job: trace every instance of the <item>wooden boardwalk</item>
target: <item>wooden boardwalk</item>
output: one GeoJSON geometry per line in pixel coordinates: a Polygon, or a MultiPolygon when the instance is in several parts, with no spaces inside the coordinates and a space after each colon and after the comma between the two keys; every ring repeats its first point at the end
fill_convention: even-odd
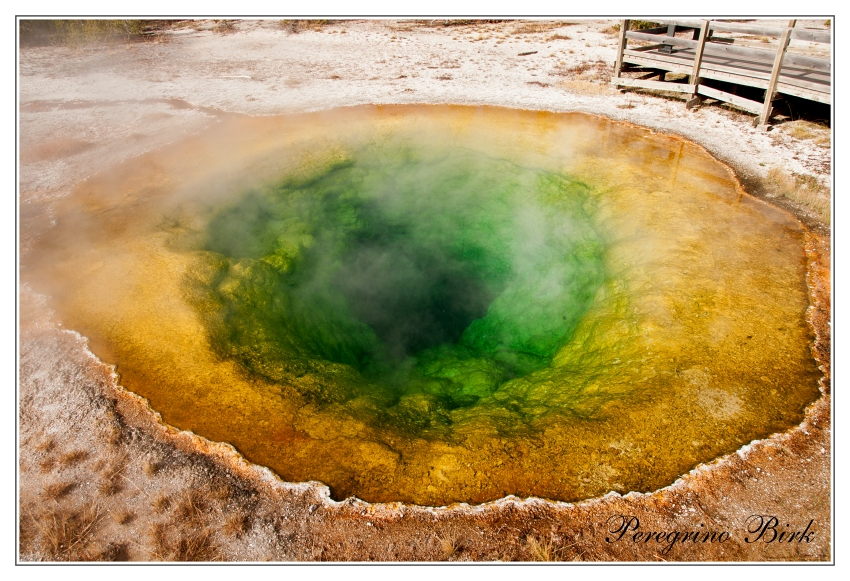
{"type": "Polygon", "coordinates": [[[638,31],[629,31],[629,19],[621,23],[619,49],[611,84],[688,93],[694,97],[686,103],[689,108],[699,103],[702,96],[725,101],[757,115],[755,124],[765,128],[772,111],[772,104],[779,94],[791,95],[831,105],[831,59],[806,56],[788,52],[788,45],[792,39],[823,43],[831,43],[831,33],[826,30],[797,29],[793,20],[784,28],[769,27],[704,20],[660,20],[657,28],[638,31]],[[716,32],[737,32],[779,38],[778,48],[771,50],[734,45],[734,39],[715,36],[716,32]],[[704,85],[703,78],[765,89],[765,99],[761,102],[704,85]],[[664,82],[666,72],[688,75],[688,83],[664,82]],[[647,73],[639,78],[622,77],[622,72],[637,71],[647,73]],[[628,49],[629,39],[653,44],[628,49]],[[682,38],[675,33],[692,31],[692,38],[682,38]],[[660,80],[649,80],[657,75],[660,80]]]}

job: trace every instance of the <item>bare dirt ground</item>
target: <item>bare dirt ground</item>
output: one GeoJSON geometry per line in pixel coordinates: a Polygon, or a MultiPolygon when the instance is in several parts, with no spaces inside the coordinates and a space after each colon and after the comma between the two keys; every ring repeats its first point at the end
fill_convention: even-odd
{"type": "Polygon", "coordinates": [[[614,21],[577,20],[549,23],[505,22],[446,26],[444,22],[350,21],[312,27],[282,25],[279,21],[187,22],[143,42],[77,47],[31,47],[20,51],[20,212],[22,261],[35,237],[52,223],[51,202],[68,194],[76,183],[117,163],[204,129],[228,114],[275,115],[370,103],[450,103],[598,114],[689,138],[735,169],[748,191],[794,213],[812,232],[809,245],[811,321],[818,338],[814,348],[824,371],[823,396],[809,407],[804,424],[696,469],[667,488],[648,494],[611,495],[575,504],[511,498],[484,505],[435,508],[331,500],[324,485],[283,483],[268,470],[244,462],[233,449],[163,425],[145,402],[118,387],[113,371],[88,352],[85,339],[60,327],[42,298],[23,285],[20,290],[19,472],[21,560],[349,560],[746,560],[831,560],[829,338],[830,303],[829,214],[811,200],[828,198],[831,155],[828,128],[796,121],[777,125],[765,133],[752,128],[750,116],[711,103],[689,112],[681,101],[644,93],[620,93],[606,85],[615,57],[614,21]],[[803,542],[747,542],[749,515],[777,516],[777,530],[811,532],[803,542]],[[640,531],[662,533],[643,543],[608,531],[619,522],[617,514],[640,519],[640,531]],[[671,543],[674,531],[715,532],[714,540],[671,543]],[[802,187],[812,195],[794,197],[802,187]]]}

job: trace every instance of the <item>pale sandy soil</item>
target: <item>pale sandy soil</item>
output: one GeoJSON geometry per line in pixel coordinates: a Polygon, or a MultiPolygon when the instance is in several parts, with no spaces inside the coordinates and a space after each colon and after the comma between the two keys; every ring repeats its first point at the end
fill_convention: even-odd
{"type": "MultiPolygon", "coordinates": [[[[809,408],[805,423],[696,470],[666,489],[650,494],[615,495],[574,505],[537,500],[509,499],[476,507],[431,508],[332,501],[323,485],[282,483],[267,470],[245,463],[230,449],[162,426],[146,404],[116,387],[114,374],[87,351],[85,339],[60,327],[38,295],[22,285],[19,396],[21,559],[380,560],[715,560],[831,560],[830,513],[830,404],[828,379],[823,382],[824,396],[809,408]],[[665,544],[606,543],[606,520],[617,513],[639,516],[643,530],[728,530],[733,536],[728,542],[679,545],[662,554],[665,544]],[[777,544],[745,543],[747,516],[773,514],[800,530],[813,519],[811,542],[777,544]]],[[[792,135],[780,125],[765,134],[751,127],[750,117],[715,105],[687,111],[682,102],[640,93],[621,94],[602,84],[615,58],[616,36],[608,30],[614,21],[575,21],[539,27],[507,22],[458,27],[389,21],[350,21],[292,35],[276,21],[237,22],[231,31],[217,31],[213,22],[199,22],[146,42],[75,49],[52,47],[26,48],[20,52],[20,208],[22,261],[35,237],[54,220],[50,202],[69,193],[76,183],[115,164],[204,129],[229,114],[276,115],[371,103],[448,103],[594,113],[690,138],[733,167],[749,190],[788,209],[820,235],[810,240],[811,320],[820,337],[815,347],[826,374],[829,369],[829,227],[809,210],[777,195],[765,179],[770,169],[827,180],[831,171],[830,148],[792,135]]]]}

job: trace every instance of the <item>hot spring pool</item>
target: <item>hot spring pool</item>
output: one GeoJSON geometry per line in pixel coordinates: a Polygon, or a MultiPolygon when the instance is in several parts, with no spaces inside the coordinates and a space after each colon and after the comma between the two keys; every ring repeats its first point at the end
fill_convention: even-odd
{"type": "Polygon", "coordinates": [[[168,148],[131,160],[86,181],[53,209],[57,222],[27,257],[21,277],[50,298],[62,324],[87,336],[96,355],[117,366],[123,386],[147,398],[167,423],[234,446],[244,455],[290,481],[317,480],[329,485],[333,497],[436,505],[490,501],[510,494],[574,501],[614,491],[649,491],[669,484],[692,467],[801,422],[805,406],[817,398],[820,373],[811,353],[803,230],[795,220],[744,195],[730,171],[692,143],[596,117],[500,109],[445,106],[362,107],[289,117],[235,118],[168,148]]]}

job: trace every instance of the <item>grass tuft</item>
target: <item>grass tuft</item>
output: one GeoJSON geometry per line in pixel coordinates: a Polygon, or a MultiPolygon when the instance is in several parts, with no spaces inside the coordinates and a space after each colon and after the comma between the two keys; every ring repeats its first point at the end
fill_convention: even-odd
{"type": "Polygon", "coordinates": [[[50,437],[44,440],[37,445],[36,450],[43,453],[48,453],[54,450],[56,446],[56,442],[54,438],[50,437]]]}
{"type": "Polygon", "coordinates": [[[589,95],[613,95],[617,94],[617,90],[609,84],[596,83],[582,80],[567,80],[559,82],[558,86],[574,93],[589,95]]]}
{"type": "Polygon", "coordinates": [[[439,543],[443,561],[444,560],[449,560],[457,556],[457,554],[462,550],[462,542],[458,535],[450,531],[441,535],[437,535],[437,539],[439,543]]]}
{"type": "Polygon", "coordinates": [[[831,135],[830,128],[824,125],[803,120],[798,120],[780,124],[776,129],[780,132],[793,138],[803,140],[811,140],[814,144],[822,147],[829,148],[831,144],[831,135]]]}
{"type": "Polygon", "coordinates": [[[284,19],[286,20],[281,20],[279,24],[281,28],[292,34],[297,34],[302,32],[311,31],[316,32],[320,31],[325,27],[335,23],[331,20],[325,19],[318,19],[314,20],[306,19],[284,19]]]}
{"type": "Polygon", "coordinates": [[[54,504],[36,514],[27,511],[22,517],[20,526],[21,553],[35,553],[50,561],[85,561],[102,560],[103,556],[94,545],[92,533],[102,518],[98,505],[91,505],[79,510],[68,510],[54,504]]]}
{"type": "Polygon", "coordinates": [[[221,532],[226,536],[240,538],[250,527],[250,519],[248,515],[241,513],[229,515],[221,529],[221,532]]]}
{"type": "Polygon", "coordinates": [[[74,465],[80,462],[85,459],[89,456],[89,452],[82,450],[76,450],[63,455],[59,459],[59,463],[64,467],[69,467],[74,465]]]}
{"type": "Polygon", "coordinates": [[[156,523],[149,529],[149,536],[151,543],[151,557],[160,561],[196,562],[221,561],[220,552],[213,542],[212,533],[208,528],[177,529],[164,523],[156,523]]]}
{"type": "Polygon", "coordinates": [[[141,466],[144,473],[149,476],[154,476],[158,472],[160,468],[159,464],[151,460],[146,460],[143,461],[141,466]]]}
{"type": "Polygon", "coordinates": [[[170,498],[166,495],[160,495],[152,501],[152,505],[155,512],[160,513],[164,513],[170,508],[172,503],[170,498]]]}
{"type": "Polygon", "coordinates": [[[546,540],[540,540],[536,537],[530,535],[526,540],[526,547],[530,555],[532,561],[540,561],[544,562],[559,561],[559,550],[552,539],[546,540]]]}
{"type": "Polygon", "coordinates": [[[66,481],[57,482],[51,483],[45,486],[41,494],[41,498],[46,501],[57,501],[68,494],[76,485],[75,483],[66,481]]]}
{"type": "Polygon", "coordinates": [[[130,522],[135,518],[135,514],[130,511],[121,509],[109,513],[113,521],[121,525],[126,524],[130,522]]]}
{"type": "Polygon", "coordinates": [[[807,175],[796,175],[789,173],[778,167],[774,167],[769,170],[765,181],[768,188],[773,193],[789,199],[799,204],[812,212],[827,226],[831,224],[831,192],[829,186],[816,177],[807,175]]]}
{"type": "Polygon", "coordinates": [[[557,28],[561,28],[565,24],[558,22],[526,22],[518,25],[509,33],[513,35],[545,33],[557,28]]]}

